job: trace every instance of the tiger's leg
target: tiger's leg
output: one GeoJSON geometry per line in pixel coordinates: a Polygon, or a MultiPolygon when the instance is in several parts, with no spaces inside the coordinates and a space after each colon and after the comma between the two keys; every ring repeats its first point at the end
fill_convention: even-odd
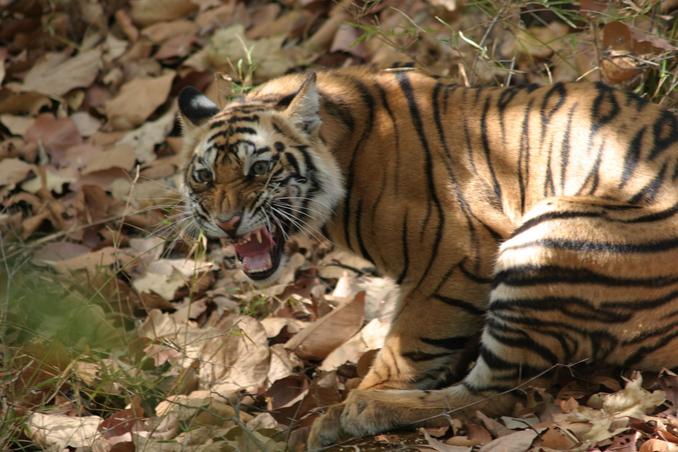
{"type": "Polygon", "coordinates": [[[635,275],[653,276],[658,272],[671,272],[677,258],[675,250],[652,255],[620,253],[625,247],[632,251],[640,237],[651,237],[657,240],[675,236],[678,231],[678,210],[672,206],[664,210],[646,208],[587,198],[559,198],[543,201],[529,213],[511,238],[502,245],[497,261],[497,270],[477,363],[461,384],[437,391],[415,390],[355,390],[350,393],[342,413],[333,417],[341,426],[314,426],[308,445],[315,447],[325,443],[339,432],[351,436],[373,434],[400,426],[424,424],[446,412],[458,413],[480,409],[490,414],[506,413],[513,403],[512,390],[528,379],[545,371],[559,363],[567,364],[589,359],[616,364],[623,363],[623,357],[629,355],[618,343],[628,329],[628,313],[619,310],[615,301],[608,310],[603,301],[628,298],[629,285],[615,275],[628,274],[630,265],[635,275]]]}
{"type": "Polygon", "coordinates": [[[425,389],[446,386],[461,379],[467,371],[463,358],[478,340],[483,323],[484,309],[477,306],[484,304],[462,300],[462,293],[481,293],[482,299],[487,299],[488,287],[478,287],[460,283],[454,293],[447,292],[424,296],[410,294],[403,299],[382,348],[375,358],[370,370],[359,385],[359,389],[425,389]]]}
{"type": "MultiPolygon", "coordinates": [[[[467,370],[469,361],[475,358],[475,352],[483,322],[484,311],[467,298],[486,299],[490,285],[470,281],[459,268],[450,276],[450,284],[429,296],[423,297],[412,294],[403,298],[384,345],[375,358],[370,370],[359,385],[358,390],[409,389],[422,389],[446,386],[461,379],[467,370]]],[[[340,427],[340,416],[345,407],[343,403],[326,408],[326,413],[314,422],[311,435],[315,444],[331,444],[346,436],[340,427]]]]}

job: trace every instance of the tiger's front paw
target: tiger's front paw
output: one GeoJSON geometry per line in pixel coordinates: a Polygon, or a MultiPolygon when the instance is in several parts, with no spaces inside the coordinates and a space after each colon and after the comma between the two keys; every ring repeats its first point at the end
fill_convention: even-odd
{"type": "Polygon", "coordinates": [[[313,422],[307,443],[307,447],[309,451],[314,451],[334,444],[341,440],[345,439],[348,435],[342,430],[340,418],[345,405],[342,404],[329,407],[328,411],[313,422]]]}
{"type": "Polygon", "coordinates": [[[342,430],[348,434],[355,437],[359,437],[376,434],[397,427],[399,423],[397,418],[398,410],[394,410],[392,405],[383,401],[381,397],[393,391],[367,390],[363,390],[355,389],[349,393],[340,419],[342,430]]]}

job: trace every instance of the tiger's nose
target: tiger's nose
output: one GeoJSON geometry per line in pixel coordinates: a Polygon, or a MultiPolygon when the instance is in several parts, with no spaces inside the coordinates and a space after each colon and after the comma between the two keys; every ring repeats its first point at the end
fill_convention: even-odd
{"type": "Polygon", "coordinates": [[[230,238],[234,239],[236,234],[237,229],[241,221],[241,215],[234,215],[228,220],[217,224],[230,238]]]}

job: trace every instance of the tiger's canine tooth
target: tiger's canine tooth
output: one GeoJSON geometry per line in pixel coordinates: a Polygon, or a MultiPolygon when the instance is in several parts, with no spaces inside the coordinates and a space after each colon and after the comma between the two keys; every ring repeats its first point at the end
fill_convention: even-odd
{"type": "Polygon", "coordinates": [[[261,230],[262,229],[258,229],[255,234],[257,239],[257,242],[261,244],[262,243],[261,230]]]}

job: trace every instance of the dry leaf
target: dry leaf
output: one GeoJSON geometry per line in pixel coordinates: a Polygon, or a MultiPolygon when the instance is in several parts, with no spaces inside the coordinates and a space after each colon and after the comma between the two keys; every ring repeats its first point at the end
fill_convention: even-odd
{"type": "Polygon", "coordinates": [[[10,186],[11,189],[18,183],[26,179],[31,171],[34,171],[34,165],[25,162],[17,158],[7,158],[0,160],[0,186],[10,186]]]}
{"type": "Polygon", "coordinates": [[[120,130],[133,128],[140,125],[161,105],[166,101],[175,75],[172,70],[159,77],[135,79],[123,85],[116,97],[106,102],[106,113],[113,126],[120,130]]]}
{"type": "Polygon", "coordinates": [[[191,0],[131,0],[131,16],[134,21],[141,25],[149,25],[158,22],[173,20],[184,16],[198,8],[191,0]]]}
{"type": "Polygon", "coordinates": [[[0,122],[5,125],[12,135],[23,136],[33,123],[35,118],[24,116],[8,114],[2,114],[0,117],[0,122]]]}
{"type": "Polygon", "coordinates": [[[73,417],[60,414],[52,414],[32,413],[28,418],[26,424],[26,432],[30,439],[43,448],[50,450],[61,450],[69,447],[78,448],[91,446],[94,441],[99,435],[97,428],[102,421],[102,418],[95,416],[73,417]]]}
{"type": "Polygon", "coordinates": [[[319,360],[325,358],[328,354],[355,334],[361,328],[364,318],[364,309],[365,293],[360,293],[351,301],[345,303],[326,315],[311,324],[286,343],[286,348],[293,350],[302,358],[319,360]]]}
{"type": "Polygon", "coordinates": [[[50,114],[40,114],[26,132],[25,137],[26,141],[30,143],[35,143],[44,148],[50,155],[52,164],[60,165],[66,151],[71,147],[82,143],[82,138],[78,129],[74,122],[71,118],[56,118],[50,114]]]}
{"type": "Polygon", "coordinates": [[[98,48],[79,53],[74,57],[69,57],[65,54],[55,53],[46,54],[43,59],[33,66],[26,75],[22,87],[22,91],[33,91],[53,97],[60,97],[76,87],[88,87],[95,79],[100,69],[101,63],[101,52],[98,48]]]}
{"type": "Polygon", "coordinates": [[[210,270],[214,268],[214,264],[207,262],[200,262],[188,259],[160,259],[150,263],[143,274],[132,281],[132,285],[138,293],[151,292],[158,294],[166,300],[170,300],[174,299],[176,291],[180,288],[190,283],[192,279],[197,278],[199,274],[210,270]]]}
{"type": "Polygon", "coordinates": [[[497,452],[514,451],[525,451],[529,450],[539,435],[547,429],[543,428],[537,429],[528,429],[511,433],[500,437],[480,448],[479,452],[497,452]]]}

